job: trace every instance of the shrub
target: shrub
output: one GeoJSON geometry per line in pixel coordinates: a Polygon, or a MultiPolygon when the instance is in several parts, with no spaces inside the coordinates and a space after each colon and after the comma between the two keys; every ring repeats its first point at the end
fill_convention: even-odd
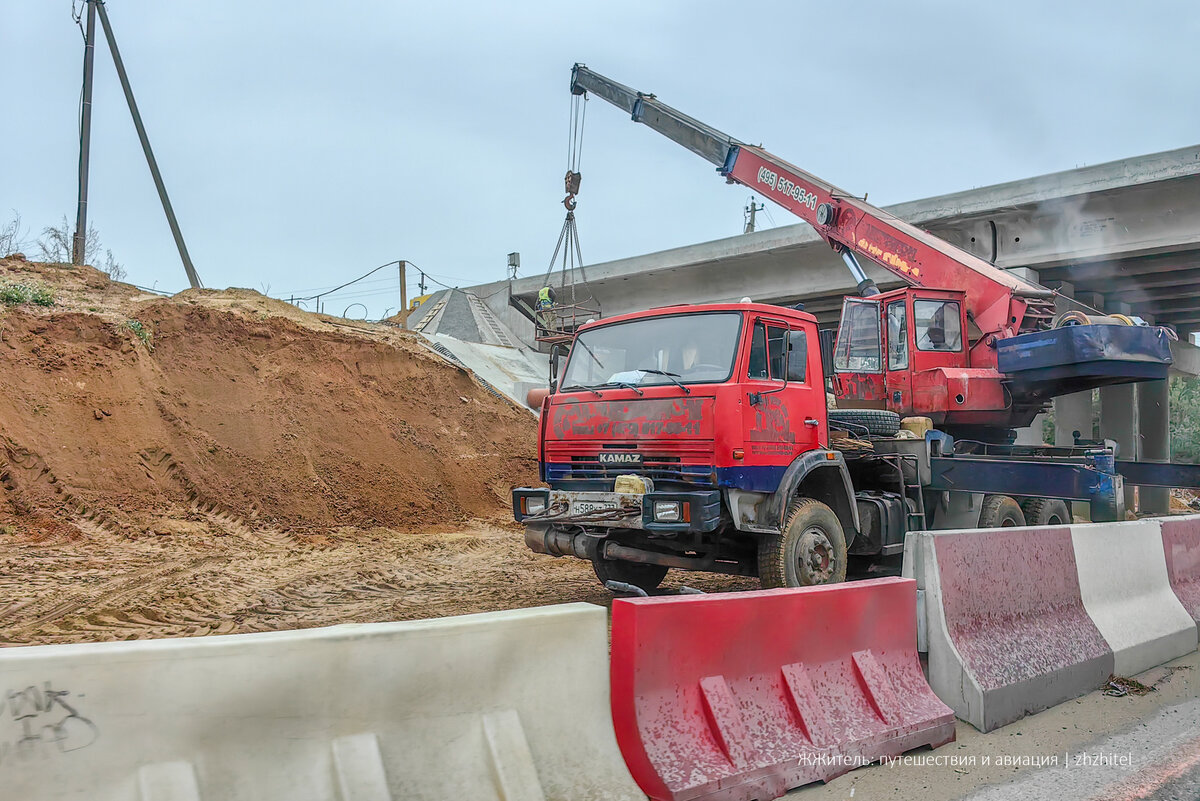
{"type": "Polygon", "coordinates": [[[125,323],[126,327],[133,332],[142,343],[146,345],[148,349],[153,349],[152,342],[152,334],[150,330],[139,321],[135,319],[131,319],[125,323]]]}
{"type": "Polygon", "coordinates": [[[30,301],[33,289],[25,284],[6,282],[0,283],[0,301],[6,305],[11,306],[21,304],[30,301]]]}

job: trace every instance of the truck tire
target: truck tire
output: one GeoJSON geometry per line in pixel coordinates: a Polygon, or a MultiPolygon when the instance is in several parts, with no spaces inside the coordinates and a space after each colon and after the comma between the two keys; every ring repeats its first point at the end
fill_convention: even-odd
{"type": "Polygon", "coordinates": [[[1019,504],[1012,497],[1001,495],[988,495],[983,500],[978,528],[1022,527],[1026,525],[1025,517],[1019,504]]]}
{"type": "Polygon", "coordinates": [[[639,587],[649,593],[660,585],[668,571],[667,567],[658,565],[617,560],[610,560],[597,556],[592,561],[594,571],[601,584],[605,584],[609,581],[615,581],[629,584],[639,587]]]}
{"type": "Polygon", "coordinates": [[[837,516],[829,506],[811,498],[798,498],[792,504],[787,513],[780,535],[764,535],[759,542],[758,557],[758,571],[762,588],[797,587],[841,582],[845,580],[848,558],[844,532],[837,516]]]}
{"type": "Polygon", "coordinates": [[[1067,502],[1059,499],[1041,498],[1028,499],[1021,504],[1027,526],[1070,525],[1074,520],[1067,502]]]}
{"type": "Polygon", "coordinates": [[[888,410],[870,409],[836,409],[828,411],[828,420],[832,423],[842,423],[847,424],[852,433],[865,428],[869,434],[878,436],[891,437],[896,435],[900,429],[901,419],[897,413],[888,410]]]}

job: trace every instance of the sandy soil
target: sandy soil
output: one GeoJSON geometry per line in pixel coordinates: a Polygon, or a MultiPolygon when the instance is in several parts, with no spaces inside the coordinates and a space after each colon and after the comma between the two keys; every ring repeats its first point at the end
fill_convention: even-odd
{"type": "MultiPolygon", "coordinates": [[[[0,643],[7,645],[72,642],[278,630],[335,624],[423,618],[577,601],[606,604],[612,600],[584,561],[535,555],[524,546],[521,532],[510,523],[477,521],[455,529],[414,531],[348,527],[298,532],[251,524],[218,511],[196,511],[165,516],[172,530],[159,536],[131,538],[101,530],[68,542],[0,546],[0,643]]],[[[745,579],[672,573],[664,586],[688,585],[708,590],[755,588],[756,582],[745,579]]]]}
{"type": "MultiPolygon", "coordinates": [[[[533,555],[506,518],[511,487],[536,482],[534,416],[489,393],[465,372],[429,352],[413,334],[387,325],[346,322],[304,312],[249,290],[189,290],[167,300],[109,280],[96,270],[0,259],[0,282],[34,284],[53,289],[54,306],[0,305],[0,644],[25,644],[268,630],[364,621],[429,617],[569,601],[607,602],[608,596],[583,562],[533,555]]],[[[687,583],[705,588],[754,586],[754,582],[686,576],[687,583]]]]}

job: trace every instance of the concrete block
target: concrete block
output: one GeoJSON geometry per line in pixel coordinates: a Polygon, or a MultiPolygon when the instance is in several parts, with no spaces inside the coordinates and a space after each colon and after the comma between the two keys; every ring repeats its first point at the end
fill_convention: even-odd
{"type": "Polygon", "coordinates": [[[1160,521],[1168,577],[1173,591],[1191,617],[1200,625],[1200,516],[1180,516],[1182,517],[1165,518],[1160,521]]]}
{"type": "Polygon", "coordinates": [[[610,716],[606,609],[586,603],[433,620],[359,625],[246,635],[0,649],[0,762],[0,797],[33,801],[84,798],[96,801],[198,801],[202,799],[306,801],[470,798],[484,801],[598,799],[629,801],[642,798],[619,753],[610,716]]]}
{"type": "Polygon", "coordinates": [[[1197,625],[1174,593],[1169,582],[1160,526],[1156,521],[1075,525],[1071,533],[1082,598],[1087,612],[1114,652],[1114,672],[1119,675],[1131,676],[1195,650],[1197,646],[1197,625]]]}
{"type": "Polygon", "coordinates": [[[906,544],[904,573],[916,577],[923,594],[928,642],[929,681],[935,693],[962,719],[984,732],[1096,689],[1113,673],[1113,652],[1086,613],[1078,583],[1070,528],[1033,528],[910,533],[906,544]]]}

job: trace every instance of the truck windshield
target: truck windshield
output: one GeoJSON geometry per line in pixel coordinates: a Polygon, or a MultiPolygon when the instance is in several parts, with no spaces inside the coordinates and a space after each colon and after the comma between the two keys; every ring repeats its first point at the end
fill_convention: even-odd
{"type": "Polygon", "coordinates": [[[617,384],[648,386],[666,384],[723,382],[732,375],[742,315],[736,312],[713,312],[700,314],[683,314],[641,319],[594,328],[581,333],[577,338],[560,384],[565,390],[574,386],[591,387],[617,384]]]}

